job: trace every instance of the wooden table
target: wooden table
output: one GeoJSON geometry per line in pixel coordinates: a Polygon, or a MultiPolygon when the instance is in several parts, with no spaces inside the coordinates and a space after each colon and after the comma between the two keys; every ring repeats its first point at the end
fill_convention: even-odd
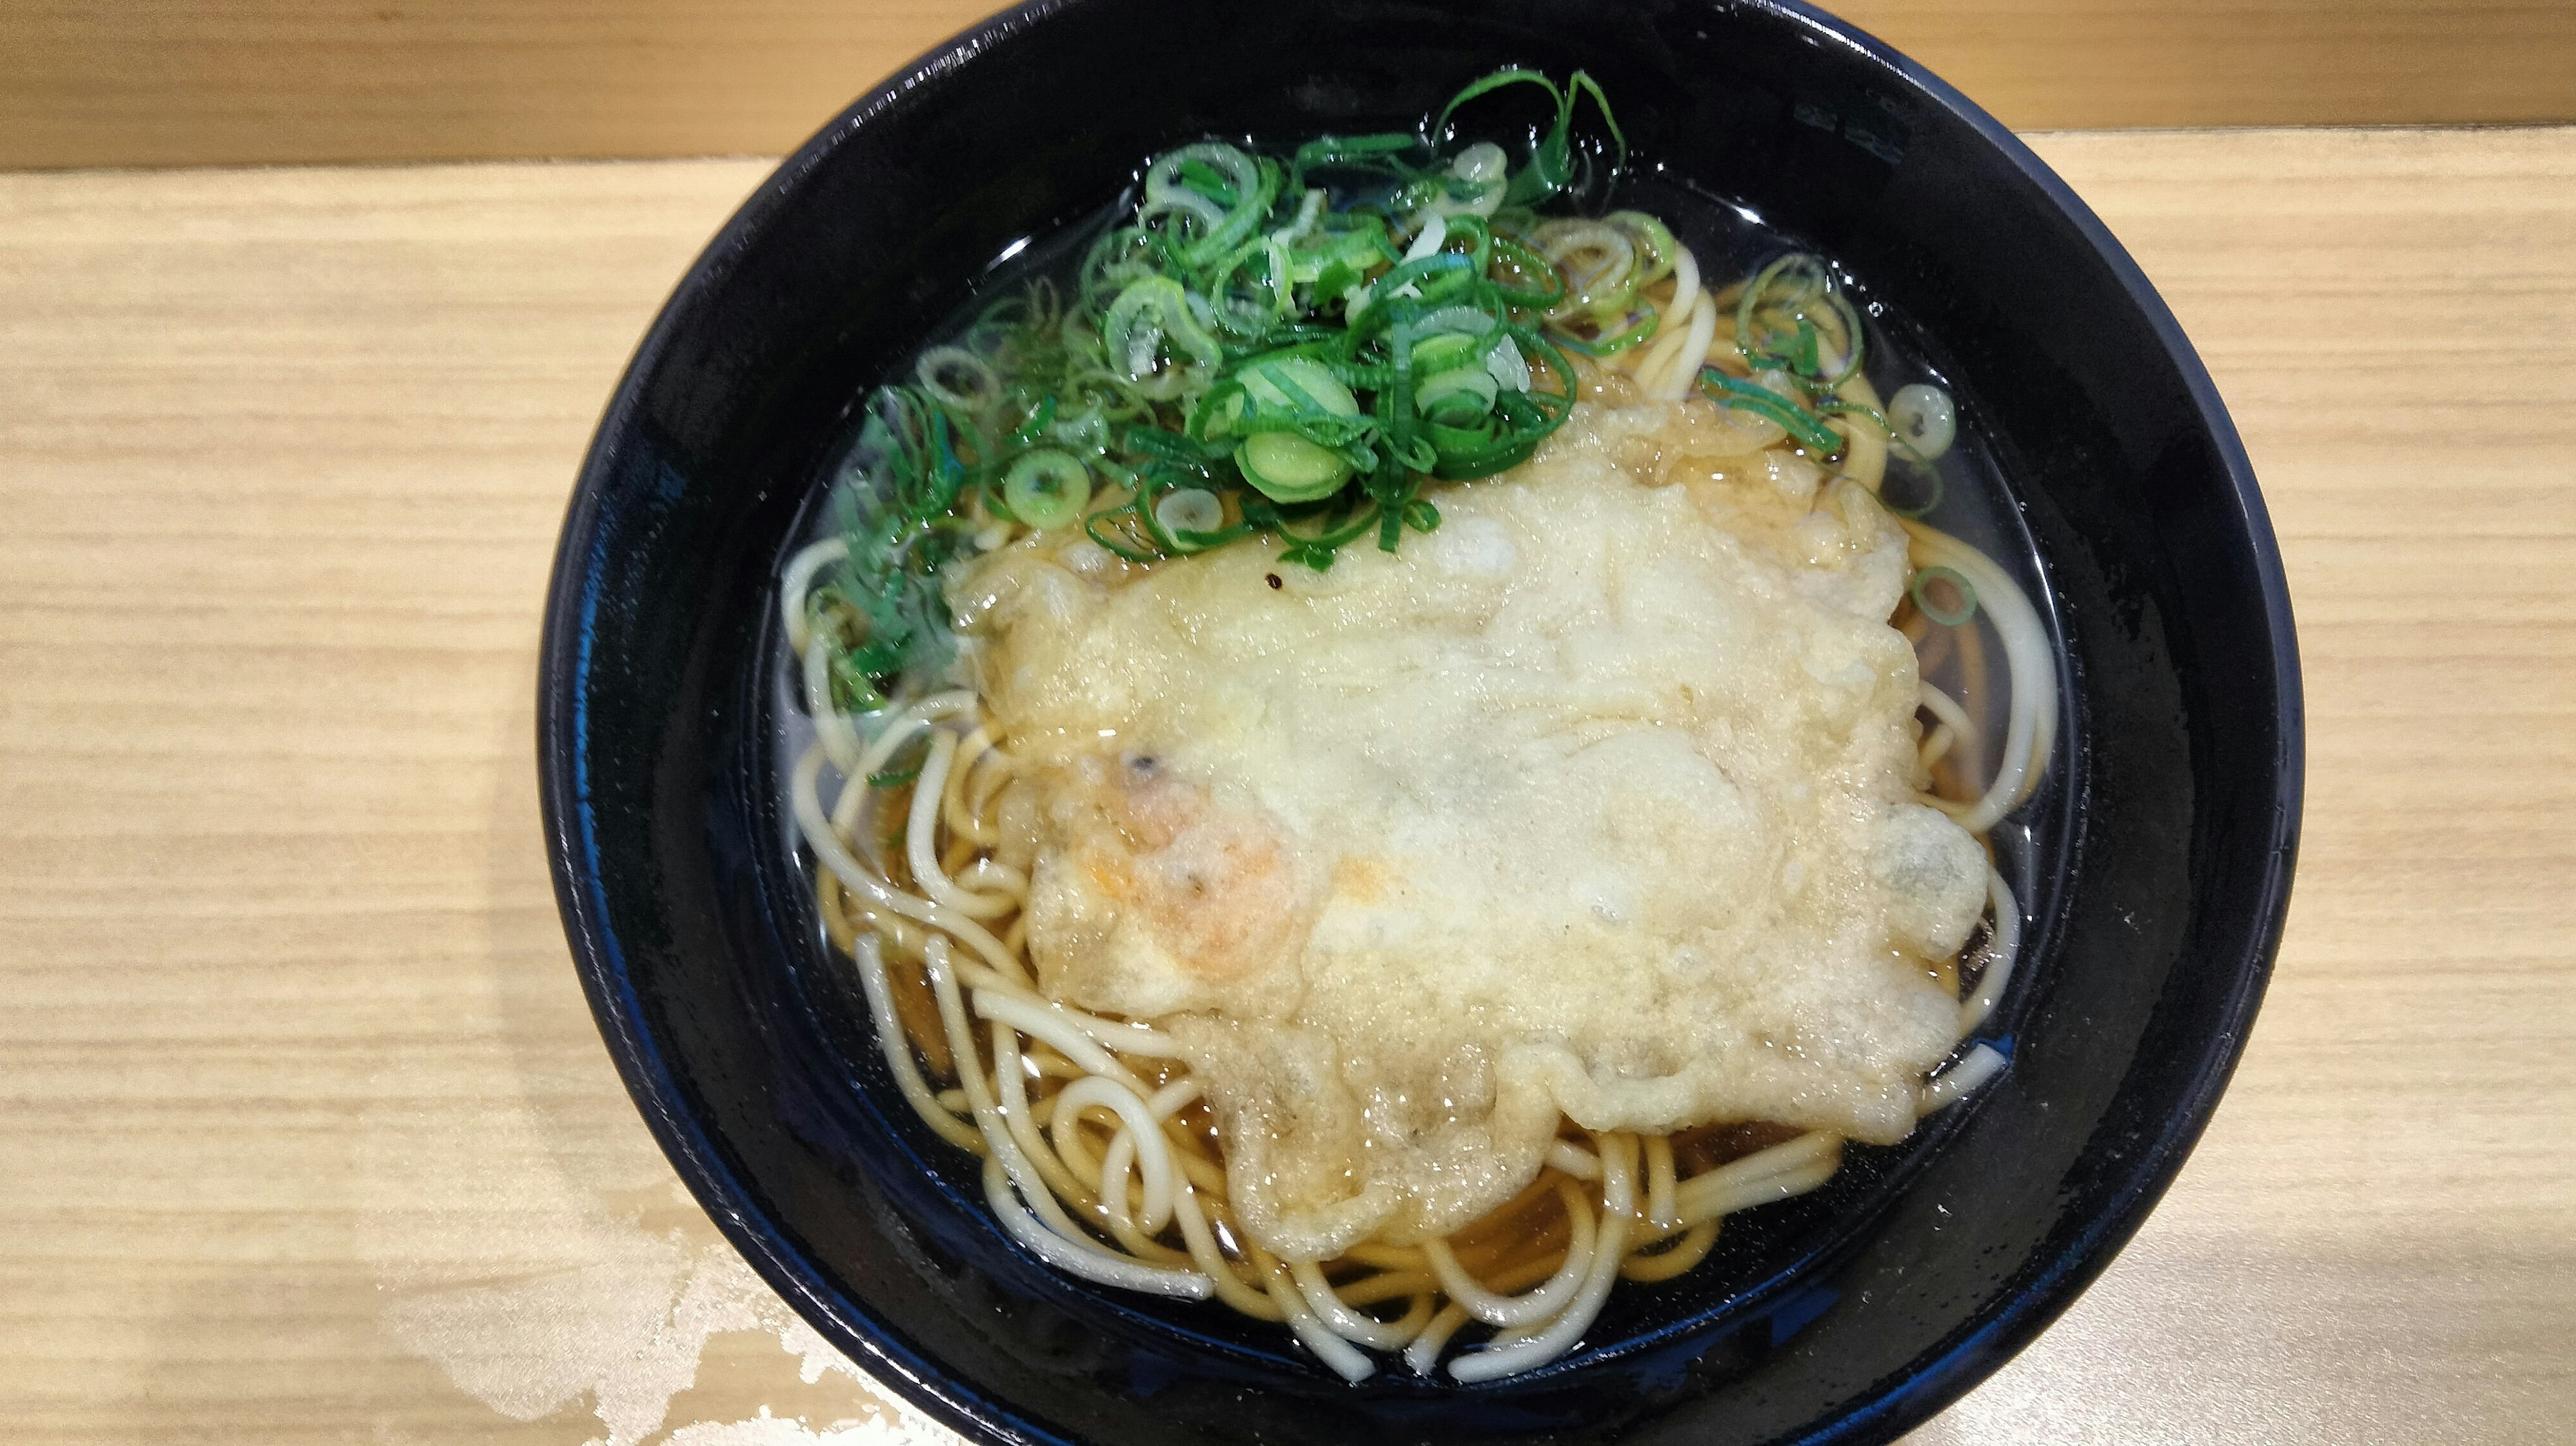
{"type": "MultiPolygon", "coordinates": [[[[922,1444],[950,1440],[864,1381],[763,1291],[679,1190],[614,1079],[569,969],[541,854],[531,745],[539,599],[566,490],[597,410],[653,305],[765,165],[743,161],[0,177],[0,1438],[12,1442],[922,1444]]],[[[2576,338],[2576,131],[2052,134],[2040,146],[2132,246],[2198,341],[2244,428],[2289,558],[2310,703],[2308,830],[2288,943],[2243,1068],[2200,1151],[2132,1247],[2048,1336],[1914,1440],[1918,1443],[2517,1442],[2576,1439],[2576,338]]]]}
{"type": "MultiPolygon", "coordinates": [[[[128,0],[89,4],[21,0],[0,7],[0,168],[762,154],[796,146],[867,82],[1003,7],[1000,0],[526,0],[409,4],[378,0],[128,0]]],[[[2559,0],[1856,0],[1832,0],[1824,7],[1922,62],[2014,127],[2502,123],[2576,121],[2576,7],[2559,0]]]]}

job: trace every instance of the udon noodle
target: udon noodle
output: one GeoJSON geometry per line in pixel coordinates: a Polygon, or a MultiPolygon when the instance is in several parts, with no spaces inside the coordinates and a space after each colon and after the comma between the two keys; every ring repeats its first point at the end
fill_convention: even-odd
{"type": "MultiPolygon", "coordinates": [[[[1534,1369],[1577,1347],[1619,1282],[1669,1281],[1707,1258],[1727,1216],[1816,1190],[1838,1170],[1846,1141],[1833,1132],[1724,1121],[1662,1133],[1580,1129],[1563,1120],[1534,1180],[1465,1228],[1405,1244],[1368,1238],[1328,1258],[1282,1259],[1243,1228],[1208,1093],[1169,1031],[1069,1006],[1042,991],[1029,947],[1030,851],[1002,800],[1026,766],[989,702],[970,686],[923,686],[854,710],[838,685],[835,661],[866,628],[823,589],[852,548],[839,534],[796,551],[782,572],[779,616],[812,734],[788,781],[796,827],[816,863],[813,895],[831,945],[854,961],[886,1067],[913,1113],[945,1142],[980,1158],[983,1196],[1009,1238],[1064,1274],[1109,1287],[1204,1301],[1284,1325],[1327,1367],[1356,1382],[1390,1352],[1416,1372],[1480,1383],[1534,1369]],[[1481,1342],[1452,1354],[1462,1331],[1481,1342]]],[[[1798,257],[1714,286],[1691,249],[1666,237],[1669,266],[1626,301],[1630,313],[1581,323],[1596,344],[1624,326],[1643,338],[1575,361],[1561,386],[1569,406],[1699,405],[1770,384],[1742,337],[1797,330],[1818,374],[1841,376],[1805,421],[1833,434],[1801,438],[1791,424],[1767,454],[1818,475],[1820,498],[1853,488],[1875,500],[1890,483],[1890,456],[1936,457],[1953,426],[1945,396],[1882,399],[1858,364],[1859,322],[1822,267],[1798,257]]],[[[2058,708],[2054,654],[2043,620],[2008,572],[1982,551],[1894,506],[1907,539],[1914,584],[1892,620],[1923,656],[1918,758],[1926,802],[1979,840],[2033,793],[2049,763],[2058,708]],[[1959,696],[1930,682],[1937,663],[1963,680],[1959,696]]],[[[1918,1090],[1918,1117],[1959,1101],[2004,1068],[2000,1053],[1970,1039],[1997,1007],[2013,975],[2023,915],[2002,871],[1988,865],[1986,918],[1962,958],[1942,963],[1958,995],[1954,1053],[1918,1090]]],[[[1576,292],[1633,240],[1592,221],[1544,222],[1531,240],[1576,292]]],[[[960,503],[979,554],[1010,548],[1036,529],[971,494],[960,503]]],[[[963,392],[970,366],[933,357],[922,374],[963,392]]],[[[1627,460],[1645,474],[1672,464],[1643,454],[1627,460]]],[[[1752,416],[1777,410],[1747,394],[1752,416]]]]}

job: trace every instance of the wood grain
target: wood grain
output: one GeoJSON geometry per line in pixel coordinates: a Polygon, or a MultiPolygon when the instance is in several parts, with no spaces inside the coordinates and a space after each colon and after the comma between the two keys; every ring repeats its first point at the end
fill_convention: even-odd
{"type": "MultiPolygon", "coordinates": [[[[214,7],[187,0],[15,0],[0,8],[0,168],[777,153],[793,147],[879,78],[998,7],[985,0],[470,0],[242,0],[214,7]]],[[[2548,0],[1847,0],[1830,7],[1925,63],[2017,128],[2576,121],[2576,6],[2548,0]]]]}
{"type": "MultiPolygon", "coordinates": [[[[945,1440],[803,1345],[684,1200],[618,1088],[575,988],[545,880],[531,760],[535,632],[554,530],[589,425],[653,305],[762,165],[697,163],[0,177],[0,1160],[0,1439],[52,1443],[872,1443],[945,1440]]],[[[2576,1395],[2576,651],[2576,131],[2043,136],[2040,147],[2134,247],[2210,360],[2260,469],[2291,570],[2311,702],[2309,820],[2289,938],[2247,1058],[2205,1143],[2133,1246],[2055,1330],[1915,1439],[1918,1444],[2516,1442],[2563,1439],[2576,1395]]]]}

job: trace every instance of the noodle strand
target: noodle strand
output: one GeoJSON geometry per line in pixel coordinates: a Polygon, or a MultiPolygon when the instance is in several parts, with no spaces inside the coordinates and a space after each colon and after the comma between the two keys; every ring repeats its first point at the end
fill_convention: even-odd
{"type": "Polygon", "coordinates": [[[1634,1180],[1636,1141],[1631,1135],[1595,1135],[1596,1143],[1604,1168],[1604,1204],[1592,1259],[1578,1294],[1551,1324],[1526,1338],[1494,1345],[1451,1362],[1451,1376],[1463,1383],[1486,1381],[1536,1368],[1572,1349],[1597,1315],[1618,1272],[1630,1219],[1636,1207],[1634,1180]]]}
{"type": "Polygon", "coordinates": [[[1465,1272],[1444,1240],[1427,1241],[1422,1250],[1439,1282],[1457,1306],[1479,1321],[1504,1328],[1540,1322],[1558,1313],[1570,1301],[1588,1275],[1595,1246],[1596,1229],[1588,1201],[1570,1183],[1560,1182],[1560,1194],[1572,1230],[1564,1261],[1546,1283],[1518,1297],[1495,1294],[1465,1272]]]}

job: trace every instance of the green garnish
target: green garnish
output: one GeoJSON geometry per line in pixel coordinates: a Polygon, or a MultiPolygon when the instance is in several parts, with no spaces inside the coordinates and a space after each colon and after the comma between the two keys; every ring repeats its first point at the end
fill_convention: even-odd
{"type": "Polygon", "coordinates": [[[1032,527],[1047,531],[1061,528],[1079,517],[1092,492],[1089,472],[1080,459],[1059,449],[1038,449],[1023,453],[1013,462],[1004,479],[1004,505],[1012,516],[1032,527]]]}
{"type": "Polygon", "coordinates": [[[1838,452],[1844,447],[1844,438],[1827,427],[1815,413],[1759,383],[1737,379],[1713,367],[1704,367],[1701,374],[1702,387],[1722,406],[1755,412],[1776,422],[1802,445],[1827,456],[1838,452]]]}
{"type": "Polygon", "coordinates": [[[1753,370],[1781,370],[1803,391],[1818,396],[1832,392],[1861,370],[1865,334],[1857,313],[1822,257],[1792,252],[1771,261],[1746,284],[1738,303],[1735,332],[1737,346],[1753,370]],[[1829,322],[1843,349],[1830,368],[1824,364],[1825,337],[1818,322],[1829,322]]]}
{"type": "Polygon", "coordinates": [[[1439,524],[1424,483],[1489,477],[1523,462],[1570,414],[1576,376],[1560,342],[1600,354],[1651,337],[1655,312],[1636,293],[1669,271],[1676,246],[1659,221],[1621,212],[1607,224],[1632,263],[1575,306],[1533,210],[1569,193],[1593,153],[1615,174],[1627,148],[1598,85],[1578,70],[1563,86],[1532,69],[1496,71],[1461,90],[1423,132],[1316,138],[1282,159],[1218,140],[1180,147],[1149,163],[1135,209],[1089,246],[1069,288],[1040,280],[986,310],[955,342],[923,352],[913,380],[876,390],[841,493],[850,558],[818,594],[817,616],[834,620],[836,688],[853,710],[878,706],[896,677],[932,677],[954,649],[937,575],[991,518],[1049,530],[1074,525],[1119,556],[1143,563],[1261,535],[1276,541],[1281,561],[1325,570],[1341,548],[1367,538],[1386,551],[1439,524]],[[1517,163],[1494,143],[1455,144],[1451,122],[1479,96],[1539,89],[1552,104],[1517,163]],[[1577,142],[1576,110],[1589,97],[1607,137],[1595,153],[1577,142]]]}
{"type": "Polygon", "coordinates": [[[1431,131],[1435,138],[1444,133],[1458,108],[1472,99],[1513,84],[1533,84],[1543,88],[1558,107],[1553,125],[1534,148],[1529,163],[1510,179],[1504,194],[1504,204],[1529,206],[1553,197],[1569,183],[1572,173],[1571,121],[1578,97],[1589,94],[1618,148],[1618,162],[1625,163],[1626,144],[1600,86],[1585,71],[1575,71],[1562,89],[1542,73],[1521,67],[1494,72],[1462,89],[1443,109],[1431,131]]]}
{"type": "Polygon", "coordinates": [[[1793,439],[1822,458],[1841,455],[1846,439],[1826,424],[1825,417],[1850,414],[1871,423],[1909,460],[1917,457],[1878,409],[1833,395],[1861,371],[1865,339],[1862,321],[1823,258],[1795,251],[1770,261],[1745,284],[1736,308],[1736,345],[1753,372],[1783,378],[1781,387],[1734,377],[1712,366],[1701,369],[1701,388],[1719,405],[1760,414],[1778,423],[1793,439]]]}
{"type": "Polygon", "coordinates": [[[847,645],[833,653],[830,672],[838,703],[855,712],[883,705],[886,680],[908,672],[931,674],[944,666],[953,647],[945,604],[934,589],[921,584],[968,545],[970,525],[955,509],[970,473],[948,414],[919,388],[887,387],[874,394],[846,472],[873,485],[839,486],[835,499],[849,554],[828,585],[815,591],[814,612],[847,645]]]}
{"type": "Polygon", "coordinates": [[[1974,617],[1978,605],[1976,593],[1968,578],[1950,567],[1935,565],[1917,570],[1909,585],[1909,595],[1919,611],[1935,624],[1954,627],[1964,625],[1974,617]],[[1954,589],[1958,601],[1955,607],[1944,607],[1931,600],[1928,590],[1934,583],[1944,583],[1954,589]]]}

